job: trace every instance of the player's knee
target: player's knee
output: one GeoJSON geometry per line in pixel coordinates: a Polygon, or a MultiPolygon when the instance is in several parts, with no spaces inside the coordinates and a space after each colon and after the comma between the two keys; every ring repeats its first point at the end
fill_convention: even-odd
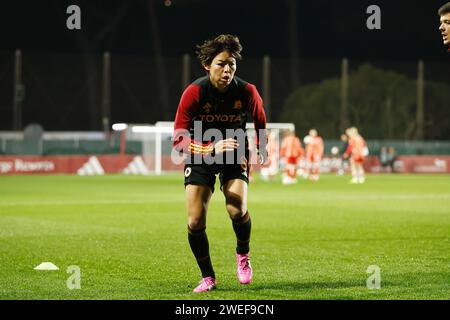
{"type": "Polygon", "coordinates": [[[227,204],[226,207],[228,213],[231,219],[234,220],[239,219],[244,216],[247,211],[245,204],[241,203],[240,205],[232,204],[227,204]]]}
{"type": "Polygon", "coordinates": [[[191,229],[196,230],[204,228],[206,225],[206,209],[203,205],[203,207],[193,206],[189,206],[188,209],[188,224],[191,229]]]}
{"type": "Polygon", "coordinates": [[[206,227],[206,221],[204,218],[198,217],[189,217],[188,225],[191,230],[200,230],[206,227]]]}

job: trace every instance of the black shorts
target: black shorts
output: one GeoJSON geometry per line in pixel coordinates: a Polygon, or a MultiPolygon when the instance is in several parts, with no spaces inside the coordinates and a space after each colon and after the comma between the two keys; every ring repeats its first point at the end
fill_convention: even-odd
{"type": "Polygon", "coordinates": [[[210,164],[212,165],[204,164],[186,164],[184,168],[184,174],[185,178],[184,185],[192,184],[195,185],[205,185],[211,188],[213,193],[216,180],[216,175],[219,174],[220,187],[221,191],[223,186],[228,180],[239,179],[245,181],[248,185],[249,179],[248,180],[250,166],[245,158],[240,164],[210,164]]]}

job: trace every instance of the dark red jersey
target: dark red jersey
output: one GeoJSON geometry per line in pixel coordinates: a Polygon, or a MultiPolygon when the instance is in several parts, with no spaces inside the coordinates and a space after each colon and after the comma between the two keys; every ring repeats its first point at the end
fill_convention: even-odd
{"type": "Polygon", "coordinates": [[[203,134],[209,129],[217,129],[221,131],[224,139],[229,138],[226,133],[226,129],[241,129],[245,131],[248,115],[250,114],[253,119],[257,135],[255,143],[259,146],[261,128],[263,130],[265,139],[266,118],[262,100],[255,86],[235,76],[225,93],[220,93],[211,83],[208,75],[198,79],[188,86],[183,93],[179,103],[175,119],[173,145],[176,151],[192,154],[196,153],[207,154],[212,152],[213,146],[213,141],[204,138],[203,134]],[[194,135],[194,123],[198,124],[201,123],[201,136],[194,135]]]}

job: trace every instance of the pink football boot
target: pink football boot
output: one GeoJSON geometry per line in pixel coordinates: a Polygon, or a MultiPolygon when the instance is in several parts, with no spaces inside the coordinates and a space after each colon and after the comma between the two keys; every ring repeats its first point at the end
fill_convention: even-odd
{"type": "Polygon", "coordinates": [[[197,293],[210,291],[216,288],[216,279],[212,277],[205,277],[200,281],[198,286],[192,291],[196,293],[197,293]]]}
{"type": "Polygon", "coordinates": [[[253,275],[249,257],[249,254],[240,254],[236,253],[237,261],[237,276],[241,284],[247,284],[251,283],[253,275]]]}

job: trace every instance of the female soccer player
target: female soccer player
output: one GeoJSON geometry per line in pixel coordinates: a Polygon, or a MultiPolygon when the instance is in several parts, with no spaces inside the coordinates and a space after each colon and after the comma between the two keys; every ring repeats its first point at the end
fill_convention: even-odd
{"type": "Polygon", "coordinates": [[[347,149],[344,153],[345,158],[351,157],[350,159],[352,178],[351,183],[355,184],[359,183],[361,184],[365,182],[365,173],[363,165],[365,158],[368,154],[367,144],[363,137],[359,133],[357,127],[353,127],[346,129],[346,133],[349,138],[349,143],[347,149]]]}
{"type": "Polygon", "coordinates": [[[320,161],[322,160],[324,152],[324,143],[322,137],[318,135],[317,129],[310,129],[309,134],[305,137],[304,141],[306,146],[305,148],[307,161],[308,161],[309,171],[309,176],[310,180],[315,181],[319,181],[320,165],[320,161]]]}
{"type": "Polygon", "coordinates": [[[300,159],[304,156],[304,150],[301,144],[300,140],[296,135],[294,131],[288,130],[283,138],[282,144],[280,152],[280,156],[285,159],[285,168],[282,179],[282,184],[293,184],[297,183],[297,175],[298,163],[300,159]]]}
{"type": "Polygon", "coordinates": [[[224,194],[226,206],[237,240],[236,254],[237,264],[237,276],[241,284],[250,284],[253,275],[249,257],[249,247],[251,228],[251,221],[247,206],[247,194],[249,166],[249,146],[245,133],[247,114],[251,114],[257,135],[255,139],[260,163],[266,158],[266,119],[262,100],[255,86],[235,76],[237,61],[241,59],[242,47],[237,36],[224,34],[197,46],[197,55],[207,75],[196,80],[186,88],[181,97],[175,118],[173,147],[175,151],[187,154],[184,170],[186,203],[188,214],[188,240],[202,275],[202,279],[193,292],[205,292],[216,288],[216,278],[210,256],[208,239],[205,231],[208,205],[214,190],[216,175],[219,174],[220,188],[224,194]],[[259,153],[260,146],[264,152],[259,153]]]}

